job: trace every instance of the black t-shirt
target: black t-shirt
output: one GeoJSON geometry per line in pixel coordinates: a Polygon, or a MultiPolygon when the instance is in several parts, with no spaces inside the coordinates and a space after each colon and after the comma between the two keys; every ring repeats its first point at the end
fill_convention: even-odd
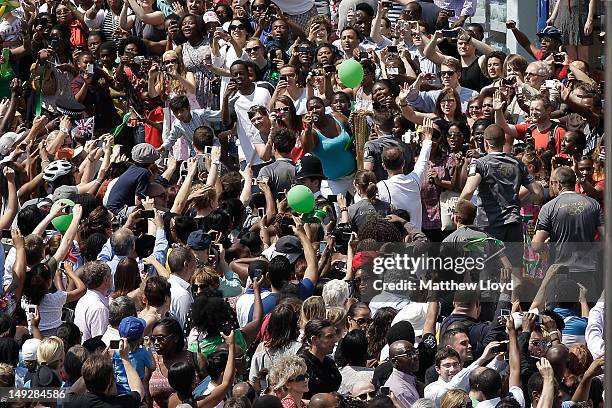
{"type": "Polygon", "coordinates": [[[309,377],[308,392],[304,394],[304,399],[309,399],[317,393],[328,393],[337,391],[339,388],[342,380],[342,376],[334,360],[327,356],[325,357],[323,362],[319,361],[317,357],[316,357],[308,351],[305,351],[299,355],[305,360],[309,377]]]}
{"type": "Polygon", "coordinates": [[[483,157],[474,160],[470,166],[469,176],[473,174],[472,167],[475,163],[475,173],[480,174],[482,178],[479,187],[479,196],[482,200],[482,205],[487,216],[490,228],[521,222],[519,191],[521,186],[526,186],[532,183],[533,179],[523,162],[513,156],[503,153],[490,153],[483,157]]]}
{"type": "Polygon", "coordinates": [[[64,408],[80,408],[84,407],[93,408],[136,408],[140,406],[141,396],[136,392],[132,392],[128,394],[110,396],[103,394],[88,393],[84,394],[78,394],[68,393],[63,403],[64,408]]]}

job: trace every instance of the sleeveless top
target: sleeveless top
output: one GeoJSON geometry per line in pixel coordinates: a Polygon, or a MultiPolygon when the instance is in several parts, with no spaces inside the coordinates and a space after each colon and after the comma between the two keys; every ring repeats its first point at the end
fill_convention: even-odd
{"type": "Polygon", "coordinates": [[[348,131],[345,128],[342,123],[332,116],[341,131],[335,138],[329,138],[324,135],[317,129],[313,129],[318,139],[318,143],[312,152],[316,156],[321,160],[324,175],[330,180],[334,180],[351,174],[356,171],[356,161],[352,150],[345,148],[351,138],[348,131]]]}
{"type": "Polygon", "coordinates": [[[462,67],[461,71],[461,75],[460,82],[461,86],[480,92],[483,87],[488,85],[491,83],[490,79],[485,76],[482,71],[478,62],[480,58],[476,58],[470,65],[466,67],[462,67]]]}
{"type": "MultiPolygon", "coordinates": [[[[153,408],[166,408],[168,405],[168,399],[175,391],[170,385],[166,376],[164,376],[161,370],[161,362],[162,358],[158,354],[154,352],[153,357],[155,361],[156,367],[155,371],[152,374],[149,383],[149,390],[153,403],[153,408]]],[[[192,353],[187,353],[184,362],[194,365],[194,361],[192,357],[192,353]]],[[[198,369],[196,369],[196,383],[199,383],[201,380],[198,373],[198,369]]]]}

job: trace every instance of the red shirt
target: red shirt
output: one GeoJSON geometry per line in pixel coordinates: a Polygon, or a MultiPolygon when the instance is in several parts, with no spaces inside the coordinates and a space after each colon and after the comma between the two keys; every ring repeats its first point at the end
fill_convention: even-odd
{"type": "MultiPolygon", "coordinates": [[[[567,78],[568,70],[568,68],[564,66],[560,72],[559,71],[558,79],[561,80],[567,78]]],[[[538,50],[538,51],[536,54],[536,58],[538,61],[542,61],[543,59],[543,54],[542,50],[538,50]]]]}
{"type": "MultiPolygon", "coordinates": [[[[547,149],[549,145],[549,134],[550,128],[547,128],[544,132],[540,132],[536,126],[532,131],[531,134],[534,140],[536,149],[542,148],[547,149]]],[[[561,142],[565,133],[565,129],[557,125],[554,136],[555,151],[556,155],[561,153],[561,142]]],[[[520,140],[524,140],[527,134],[527,130],[531,124],[527,123],[521,123],[515,125],[518,134],[517,137],[520,140]]]]}
{"type": "MultiPolygon", "coordinates": [[[[155,148],[159,148],[163,143],[161,131],[150,125],[145,123],[144,125],[145,137],[145,142],[150,144],[154,146],[155,148]]],[[[157,107],[146,115],[150,121],[159,123],[163,122],[164,116],[163,107],[157,107]]]]}

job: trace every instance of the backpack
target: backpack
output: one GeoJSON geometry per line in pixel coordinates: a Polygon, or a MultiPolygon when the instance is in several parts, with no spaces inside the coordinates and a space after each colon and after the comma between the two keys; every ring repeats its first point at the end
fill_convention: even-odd
{"type": "MultiPolygon", "coordinates": [[[[547,150],[551,150],[556,153],[556,144],[555,135],[557,128],[564,128],[558,123],[553,121],[548,131],[548,141],[547,150]]],[[[537,124],[530,124],[526,131],[525,138],[531,138],[533,130],[537,129],[537,124]]]]}

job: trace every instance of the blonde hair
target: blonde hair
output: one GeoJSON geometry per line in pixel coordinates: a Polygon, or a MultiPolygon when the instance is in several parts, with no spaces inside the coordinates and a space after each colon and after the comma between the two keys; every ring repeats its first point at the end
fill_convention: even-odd
{"type": "Polygon", "coordinates": [[[44,364],[50,367],[55,369],[59,366],[59,362],[65,358],[64,343],[59,337],[53,336],[43,339],[39,345],[37,351],[37,360],[39,364],[44,364]]]}
{"type": "MultiPolygon", "coordinates": [[[[162,56],[161,60],[163,65],[165,59],[169,57],[173,57],[177,59],[177,74],[180,76],[185,77],[187,71],[184,64],[181,56],[176,51],[172,50],[167,50],[162,56]]],[[[165,88],[166,84],[166,76],[160,73],[156,78],[155,87],[156,90],[162,99],[167,99],[168,95],[165,88]]],[[[175,94],[180,95],[186,95],[187,93],[180,81],[176,79],[170,79],[167,84],[169,90],[172,90],[175,94]]]]}
{"type": "Polygon", "coordinates": [[[295,355],[291,354],[289,355],[285,355],[274,362],[269,374],[269,378],[270,384],[273,390],[285,390],[288,382],[301,374],[305,374],[307,370],[307,366],[302,358],[295,355]]]}
{"type": "Polygon", "coordinates": [[[325,304],[321,296],[312,296],[306,299],[302,304],[300,314],[300,319],[299,324],[302,329],[310,320],[317,319],[322,319],[326,318],[326,309],[325,304]]]}
{"type": "Polygon", "coordinates": [[[440,408],[459,408],[463,406],[466,398],[468,398],[468,394],[464,391],[459,389],[454,389],[446,392],[441,400],[440,408]]]}

